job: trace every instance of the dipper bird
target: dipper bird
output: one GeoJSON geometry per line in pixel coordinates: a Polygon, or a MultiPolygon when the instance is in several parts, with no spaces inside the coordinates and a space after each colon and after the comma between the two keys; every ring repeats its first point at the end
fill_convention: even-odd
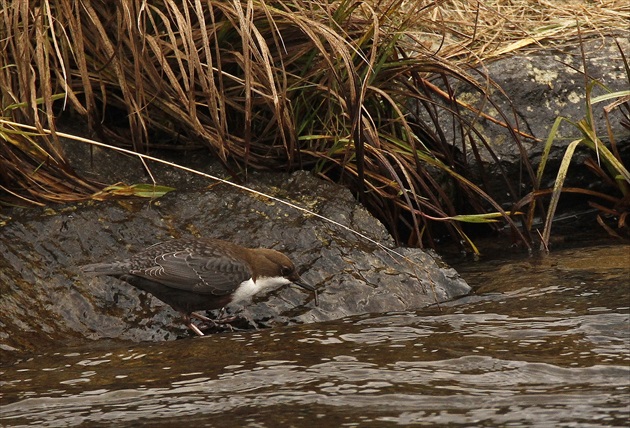
{"type": "Polygon", "coordinates": [[[303,281],[288,257],[277,251],[263,248],[251,249],[218,239],[200,238],[186,238],[167,241],[153,245],[125,260],[112,262],[86,265],[81,268],[84,273],[97,276],[104,275],[115,277],[151,294],[183,314],[186,326],[199,335],[203,335],[200,329],[191,322],[191,316],[207,322],[213,321],[193,311],[225,308],[228,303],[250,300],[254,295],[262,290],[292,283],[314,293],[317,305],[317,296],[315,288],[303,281]]]}

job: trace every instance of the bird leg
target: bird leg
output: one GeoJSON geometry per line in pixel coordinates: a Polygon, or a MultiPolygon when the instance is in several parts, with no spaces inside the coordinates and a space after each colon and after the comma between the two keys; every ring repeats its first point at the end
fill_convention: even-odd
{"type": "Polygon", "coordinates": [[[236,320],[238,317],[234,316],[229,317],[225,316],[225,307],[221,308],[221,309],[217,318],[213,320],[203,315],[193,312],[190,315],[193,317],[205,322],[207,324],[209,324],[209,327],[217,328],[222,327],[226,327],[232,332],[234,331],[234,327],[230,323],[236,320]]]}
{"type": "Polygon", "coordinates": [[[195,312],[193,312],[189,315],[202,321],[207,322],[213,323],[215,321],[205,316],[195,312]]]}
{"type": "Polygon", "coordinates": [[[234,321],[239,317],[235,316],[226,316],[226,307],[222,307],[219,312],[218,316],[215,321],[216,322],[220,324],[229,324],[234,321]]]}
{"type": "Polygon", "coordinates": [[[218,318],[214,320],[195,312],[187,313],[182,313],[185,325],[191,330],[199,336],[203,336],[205,335],[199,327],[192,323],[192,318],[195,318],[204,322],[205,324],[201,327],[205,330],[212,328],[217,328],[226,327],[232,332],[234,331],[234,327],[230,323],[237,319],[237,316],[228,317],[224,316],[225,308],[222,308],[218,318]]]}
{"type": "Polygon", "coordinates": [[[191,319],[191,315],[194,316],[198,314],[192,313],[190,314],[184,314],[184,321],[187,327],[200,336],[204,336],[204,334],[197,326],[192,323],[191,319]]]}

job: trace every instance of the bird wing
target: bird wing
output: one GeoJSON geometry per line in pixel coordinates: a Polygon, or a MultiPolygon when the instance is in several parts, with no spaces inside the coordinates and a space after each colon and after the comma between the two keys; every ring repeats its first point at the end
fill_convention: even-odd
{"type": "Polygon", "coordinates": [[[131,271],[133,275],[140,276],[170,287],[201,294],[225,295],[232,292],[242,282],[251,278],[252,274],[248,266],[242,262],[228,255],[214,255],[210,257],[206,254],[198,256],[188,251],[175,251],[161,254],[155,258],[153,266],[131,271]]]}

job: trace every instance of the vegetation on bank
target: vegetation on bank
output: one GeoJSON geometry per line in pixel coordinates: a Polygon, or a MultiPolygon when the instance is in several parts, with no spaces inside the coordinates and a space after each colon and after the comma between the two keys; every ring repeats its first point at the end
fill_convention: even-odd
{"type": "MultiPolygon", "coordinates": [[[[541,248],[548,251],[553,220],[561,193],[575,193],[585,195],[589,198],[589,205],[598,210],[597,221],[612,237],[623,238],[629,234],[630,225],[627,218],[630,213],[630,172],[623,162],[609,118],[610,112],[615,108],[623,115],[622,126],[630,131],[630,66],[621,47],[617,44],[620,54],[624,60],[626,74],[628,82],[628,90],[613,93],[609,91],[604,95],[597,97],[592,97],[593,89],[602,83],[585,78],[586,102],[584,108],[586,116],[578,120],[558,116],[547,139],[537,173],[537,182],[541,181],[550,151],[562,122],[568,122],[576,131],[578,137],[569,143],[564,154],[553,189],[544,189],[533,191],[525,197],[520,205],[529,205],[528,223],[530,224],[538,201],[547,194],[551,196],[544,227],[541,234],[541,248]],[[590,152],[590,156],[583,162],[606,187],[606,191],[589,188],[578,188],[564,187],[570,163],[578,146],[583,146],[590,152]],[[594,105],[604,102],[610,103],[604,107],[608,144],[604,144],[597,132],[598,125],[593,115],[594,105]],[[610,226],[606,220],[608,218],[616,219],[616,228],[610,226]]],[[[583,60],[584,75],[588,76],[588,68],[583,60]]]]}
{"type": "MultiPolygon", "coordinates": [[[[99,138],[144,153],[156,148],[210,149],[235,176],[245,176],[247,168],[282,170],[309,169],[326,178],[345,184],[383,221],[396,238],[410,245],[432,244],[444,234],[475,247],[463,228],[464,222],[494,222],[500,216],[528,246],[531,215],[521,217],[525,227],[516,226],[515,209],[506,212],[483,187],[470,181],[480,167],[479,151],[494,153],[474,124],[492,108],[498,112],[493,119],[518,145],[525,135],[512,120],[512,112],[502,110],[488,94],[497,87],[487,76],[467,68],[479,61],[539,43],[601,33],[611,21],[628,19],[622,5],[585,9],[577,17],[564,6],[552,12],[540,9],[558,7],[529,1],[511,2],[510,8],[489,2],[335,1],[286,2],[236,1],[182,2],[162,1],[99,2],[62,0],[41,2],[6,1],[0,20],[1,65],[0,70],[0,190],[5,203],[42,203],[89,199],[104,186],[78,176],[73,172],[55,135],[55,118],[64,107],[81,114],[99,138]],[[483,101],[480,106],[463,103],[452,88],[460,83],[475,89],[483,101]],[[21,124],[33,125],[38,132],[25,132],[21,124]],[[457,135],[455,143],[448,138],[447,126],[457,135]],[[555,13],[556,22],[545,22],[555,13]],[[53,136],[42,136],[49,128],[53,136]]],[[[514,207],[531,214],[535,201],[546,193],[538,187],[540,178],[524,157],[527,174],[524,184],[504,175],[507,190],[523,185],[532,190],[528,198],[518,200],[518,192],[512,192],[514,207]]],[[[627,212],[627,184],[622,184],[618,210],[627,212]]],[[[628,101],[621,98],[616,108],[628,109],[628,101]]],[[[621,184],[612,170],[610,179],[621,184]]],[[[621,162],[613,147],[609,153],[621,162]]]]}

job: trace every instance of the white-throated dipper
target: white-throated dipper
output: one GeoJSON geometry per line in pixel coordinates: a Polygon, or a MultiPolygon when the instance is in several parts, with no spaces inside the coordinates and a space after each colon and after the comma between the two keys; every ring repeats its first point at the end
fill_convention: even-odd
{"type": "Polygon", "coordinates": [[[315,293],[315,300],[317,304],[317,295],[314,287],[302,281],[294,265],[288,257],[277,251],[263,248],[251,249],[218,239],[200,238],[182,238],[155,244],[125,260],[108,263],[87,264],[80,269],[87,274],[112,276],[150,293],[183,314],[186,325],[198,335],[203,335],[200,329],[191,322],[191,316],[209,322],[213,321],[193,311],[224,308],[229,302],[247,301],[255,294],[265,289],[292,283],[315,293]]]}

